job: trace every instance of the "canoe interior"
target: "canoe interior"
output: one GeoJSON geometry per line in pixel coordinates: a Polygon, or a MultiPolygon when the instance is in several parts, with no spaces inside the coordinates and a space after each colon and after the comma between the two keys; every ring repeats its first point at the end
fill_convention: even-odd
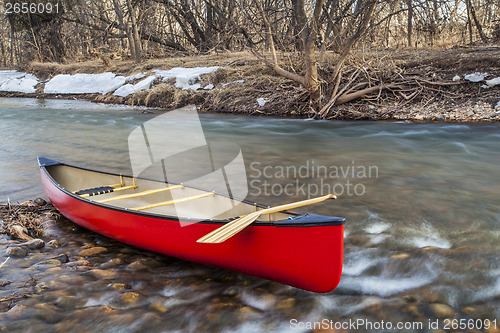
{"type": "MultiPolygon", "coordinates": [[[[115,188],[113,192],[86,197],[84,200],[92,201],[97,203],[102,200],[133,194],[139,194],[149,190],[155,190],[173,186],[179,184],[169,184],[163,181],[158,181],[106,173],[60,164],[46,167],[47,172],[60,186],[73,193],[81,190],[118,184],[124,184],[115,188]],[[133,186],[137,187],[124,190],[119,189],[133,186]]],[[[209,196],[178,203],[141,210],[141,212],[190,219],[199,219],[203,220],[208,218],[222,221],[235,218],[255,211],[255,206],[248,202],[230,198],[219,194],[209,195],[209,196]]],[[[102,204],[118,208],[123,208],[133,210],[137,208],[174,200],[204,195],[211,192],[186,186],[167,191],[111,201],[102,204]]],[[[295,216],[295,214],[275,213],[270,216],[266,215],[262,216],[258,221],[276,221],[295,216]]]]}

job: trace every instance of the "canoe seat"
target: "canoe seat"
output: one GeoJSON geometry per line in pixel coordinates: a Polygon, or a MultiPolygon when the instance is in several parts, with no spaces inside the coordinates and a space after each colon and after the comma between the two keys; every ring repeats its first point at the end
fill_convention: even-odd
{"type": "Polygon", "coordinates": [[[91,196],[103,194],[114,192],[114,188],[110,186],[100,186],[102,187],[98,187],[80,190],[74,193],[78,195],[83,195],[88,194],[86,195],[91,196]]]}

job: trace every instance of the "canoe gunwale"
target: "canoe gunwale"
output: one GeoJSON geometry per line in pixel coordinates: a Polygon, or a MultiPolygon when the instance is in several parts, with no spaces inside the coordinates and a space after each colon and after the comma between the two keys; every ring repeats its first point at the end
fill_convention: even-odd
{"type": "MultiPolygon", "coordinates": [[[[174,216],[134,210],[102,203],[88,199],[88,198],[79,196],[63,187],[55,180],[47,169],[47,167],[60,165],[103,174],[128,177],[150,181],[161,182],[160,180],[140,177],[135,177],[112,172],[97,170],[53,160],[43,157],[38,157],[38,163],[40,168],[48,179],[54,186],[67,195],[84,203],[124,213],[164,220],[177,222],[181,221],[188,222],[193,218],[185,217],[179,218],[178,216],[174,216]]],[[[282,220],[269,222],[263,221],[255,221],[252,225],[259,226],[292,227],[318,227],[336,225],[344,225],[345,219],[341,218],[335,218],[333,222],[311,223],[304,224],[295,222],[286,223],[282,220]],[[276,221],[280,223],[275,224],[276,221]]],[[[270,207],[265,205],[244,199],[240,199],[220,193],[215,194],[225,197],[264,209],[270,207]]],[[[221,220],[217,219],[208,219],[202,220],[196,219],[196,223],[224,225],[234,219],[221,220]]],[[[286,213],[295,216],[301,216],[301,214],[289,211],[283,211],[286,213]]],[[[204,191],[208,190],[193,186],[188,186],[194,189],[204,191]]],[[[178,185],[183,185],[171,182],[167,184],[178,185]]]]}

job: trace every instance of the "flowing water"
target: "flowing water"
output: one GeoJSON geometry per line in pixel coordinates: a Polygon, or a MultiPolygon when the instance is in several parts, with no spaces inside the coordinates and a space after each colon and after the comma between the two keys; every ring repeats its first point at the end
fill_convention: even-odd
{"type": "MultiPolygon", "coordinates": [[[[38,327],[40,331],[53,327],[62,331],[71,330],[136,332],[143,330],[163,332],[178,331],[308,331],[307,323],[327,319],[337,323],[352,320],[423,322],[425,331],[429,320],[439,319],[444,324],[443,318],[493,320],[500,318],[500,124],[474,124],[290,120],[226,115],[200,114],[207,140],[237,143],[242,149],[249,181],[249,199],[271,205],[289,202],[332,192],[340,199],[308,208],[316,213],[345,217],[345,261],[342,279],[338,288],[330,294],[315,294],[259,279],[161,256],[129,247],[78,228],[66,220],[54,222],[49,229],[64,245],[56,250],[42,249],[26,258],[10,260],[0,271],[1,280],[16,279],[20,288],[34,275],[37,293],[16,303],[26,306],[22,314],[4,315],[6,328],[38,327]],[[107,253],[88,258],[88,269],[71,269],[70,261],[80,259],[78,251],[93,246],[107,247],[107,253]],[[56,268],[38,263],[49,255],[68,254],[70,262],[56,268]],[[95,273],[98,269],[110,273],[106,276],[95,273]],[[145,265],[146,258],[155,264],[145,265]]],[[[101,170],[131,173],[126,139],[134,128],[159,113],[119,106],[105,106],[79,101],[20,99],[0,99],[0,202],[14,202],[45,196],[40,185],[36,156],[42,156],[101,170]]],[[[0,297],[11,294],[16,283],[0,288],[0,297]]]]}

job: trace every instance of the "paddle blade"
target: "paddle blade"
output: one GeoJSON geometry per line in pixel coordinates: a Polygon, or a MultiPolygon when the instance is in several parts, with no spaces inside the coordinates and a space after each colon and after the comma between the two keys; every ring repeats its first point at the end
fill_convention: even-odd
{"type": "Polygon", "coordinates": [[[254,222],[261,214],[260,211],[256,211],[245,216],[230,222],[223,226],[211,232],[197,240],[198,243],[219,243],[223,242],[242,230],[247,226],[254,222]]]}

